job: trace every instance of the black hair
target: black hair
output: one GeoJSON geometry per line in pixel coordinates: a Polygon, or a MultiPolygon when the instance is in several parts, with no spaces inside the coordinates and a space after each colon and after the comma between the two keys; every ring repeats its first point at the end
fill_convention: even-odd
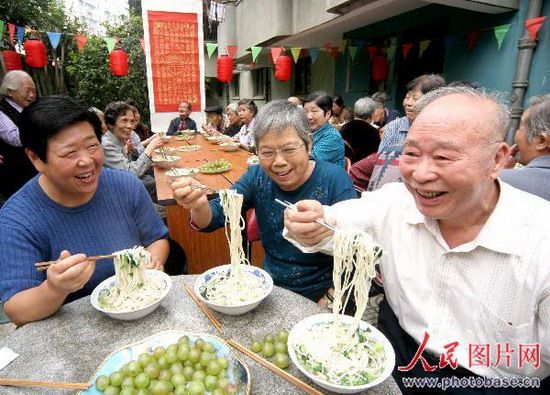
{"type": "Polygon", "coordinates": [[[332,105],[333,101],[331,97],[327,92],[323,91],[315,91],[305,97],[303,101],[304,105],[310,102],[314,102],[317,106],[323,110],[326,115],[329,110],[332,114],[332,105]]]}
{"type": "Polygon", "coordinates": [[[248,109],[252,112],[255,117],[258,112],[258,108],[254,101],[251,99],[242,99],[238,102],[238,106],[242,106],[241,105],[248,107],[248,109]]]}
{"type": "Polygon", "coordinates": [[[407,92],[414,89],[418,89],[424,94],[431,91],[446,85],[445,79],[441,76],[437,74],[425,74],[415,78],[406,85],[407,92]]]}
{"type": "Polygon", "coordinates": [[[120,101],[112,102],[108,104],[104,112],[104,116],[106,124],[111,127],[115,125],[118,118],[124,115],[129,111],[134,112],[134,107],[126,102],[120,101]]]}
{"type": "Polygon", "coordinates": [[[339,107],[344,108],[344,102],[342,97],[338,95],[337,95],[332,98],[333,102],[333,104],[335,104],[339,107]]]}
{"type": "Polygon", "coordinates": [[[68,97],[58,96],[47,96],[38,99],[23,110],[20,137],[23,146],[36,154],[43,162],[47,162],[47,155],[48,141],[64,129],[77,123],[82,122],[87,122],[93,127],[95,134],[100,142],[102,133],[101,122],[95,111],[68,97]]]}

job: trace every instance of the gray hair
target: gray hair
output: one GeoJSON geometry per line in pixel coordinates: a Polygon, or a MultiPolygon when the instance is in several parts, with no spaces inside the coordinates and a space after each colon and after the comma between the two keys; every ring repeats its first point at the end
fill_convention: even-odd
{"type": "Polygon", "coordinates": [[[237,114],[238,112],[238,104],[234,102],[232,103],[231,103],[226,106],[226,110],[228,109],[237,114]]]}
{"type": "Polygon", "coordinates": [[[9,91],[17,91],[21,87],[22,81],[26,78],[32,79],[30,75],[24,71],[20,70],[13,70],[6,73],[0,86],[0,96],[5,97],[9,96],[9,91]]]}
{"type": "Polygon", "coordinates": [[[364,97],[357,100],[354,105],[354,113],[355,117],[364,120],[371,118],[374,112],[378,106],[376,102],[372,99],[367,97],[364,97]]]}
{"type": "Polygon", "coordinates": [[[421,96],[415,106],[415,112],[418,114],[431,103],[443,97],[451,95],[458,95],[467,96],[473,99],[489,101],[495,105],[497,109],[493,115],[494,119],[488,123],[492,126],[491,136],[486,136],[497,141],[503,141],[507,127],[509,123],[510,114],[510,110],[503,93],[494,91],[490,91],[482,88],[478,89],[467,86],[453,86],[451,87],[442,87],[431,91],[421,96]]]}
{"type": "Polygon", "coordinates": [[[371,96],[372,100],[379,103],[383,106],[385,106],[386,101],[387,103],[388,96],[386,92],[382,91],[377,91],[371,96]]]}
{"type": "Polygon", "coordinates": [[[550,94],[532,97],[530,100],[530,105],[528,108],[529,112],[525,115],[526,138],[529,143],[536,137],[543,134],[550,135],[550,94]]]}
{"type": "Polygon", "coordinates": [[[270,102],[263,106],[259,111],[254,122],[254,141],[257,148],[260,141],[265,134],[273,131],[280,132],[287,128],[292,128],[296,130],[298,136],[304,143],[306,148],[309,148],[309,125],[304,111],[300,108],[284,99],[278,99],[270,102]]]}

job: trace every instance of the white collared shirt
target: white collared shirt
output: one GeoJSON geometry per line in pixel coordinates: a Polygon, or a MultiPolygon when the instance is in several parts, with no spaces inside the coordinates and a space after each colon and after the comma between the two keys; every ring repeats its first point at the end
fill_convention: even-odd
{"type": "MultiPolygon", "coordinates": [[[[423,216],[417,209],[412,196],[402,183],[389,183],[378,191],[365,193],[361,199],[345,201],[325,209],[325,220],[336,222],[337,227],[355,227],[369,232],[384,251],[380,262],[388,302],[399,320],[401,327],[420,344],[426,331],[430,336],[426,349],[437,355],[445,352],[444,345],[456,341],[460,342],[454,353],[460,365],[482,376],[499,377],[511,375],[545,377],[550,375],[550,203],[544,200],[503,183],[497,205],[475,240],[450,249],[440,233],[437,221],[423,216]],[[503,349],[507,341],[515,351],[512,355],[512,367],[507,367],[504,359],[495,367],[469,366],[469,345],[491,344],[491,364],[497,363],[496,352],[499,343],[503,349]],[[527,363],[519,370],[517,357],[519,344],[540,343],[540,366],[537,370],[527,363]]],[[[327,240],[317,246],[306,248],[289,239],[305,252],[321,251],[331,253],[333,240],[327,240]]]]}

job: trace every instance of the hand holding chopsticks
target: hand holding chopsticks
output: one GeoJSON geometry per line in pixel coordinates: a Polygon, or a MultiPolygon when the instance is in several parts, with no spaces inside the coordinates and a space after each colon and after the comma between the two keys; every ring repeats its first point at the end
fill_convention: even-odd
{"type": "MultiPolygon", "coordinates": [[[[275,201],[280,204],[287,208],[288,208],[294,211],[298,211],[295,205],[287,201],[283,201],[279,199],[276,198],[275,201]]],[[[325,228],[329,229],[334,232],[336,232],[336,228],[319,219],[318,218],[315,222],[320,225],[325,227],[325,228]]]]}
{"type": "MultiPolygon", "coordinates": [[[[60,260],[53,260],[55,261],[51,261],[39,262],[35,263],[35,266],[38,271],[44,271],[48,269],[51,265],[56,263],[60,260]]],[[[115,254],[109,254],[107,255],[103,255],[91,256],[87,257],[87,260],[94,261],[113,258],[117,255],[115,254]]]]}

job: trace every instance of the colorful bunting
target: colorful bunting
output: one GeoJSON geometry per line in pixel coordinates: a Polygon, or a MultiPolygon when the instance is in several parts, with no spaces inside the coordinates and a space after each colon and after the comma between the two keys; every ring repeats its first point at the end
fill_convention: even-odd
{"type": "Polygon", "coordinates": [[[10,39],[10,43],[13,44],[15,32],[16,26],[14,24],[8,23],[8,30],[10,39]]]}
{"type": "Polygon", "coordinates": [[[348,46],[348,51],[351,59],[353,62],[355,58],[358,50],[358,47],[356,46],[348,46]]]}
{"type": "Polygon", "coordinates": [[[227,50],[228,56],[229,56],[233,59],[234,59],[238,51],[238,46],[234,45],[227,45],[227,50]]]}
{"type": "Polygon", "coordinates": [[[206,42],[207,52],[208,58],[211,58],[212,54],[214,53],[218,46],[218,44],[216,43],[212,43],[208,42],[207,44],[206,42]]]}
{"type": "Polygon", "coordinates": [[[309,48],[309,53],[311,60],[312,64],[316,62],[319,52],[319,48],[315,47],[313,48],[309,48]]]}
{"type": "Polygon", "coordinates": [[[369,46],[367,49],[369,53],[369,56],[371,63],[377,54],[378,54],[379,48],[378,46],[369,46]]]}
{"type": "Polygon", "coordinates": [[[420,41],[419,46],[419,57],[420,59],[427,48],[428,48],[431,42],[431,40],[422,40],[424,41],[420,41]]]}
{"type": "Polygon", "coordinates": [[[466,35],[467,45],[470,52],[472,52],[474,49],[476,45],[479,38],[480,33],[479,29],[474,31],[468,32],[466,35]]]}
{"type": "Polygon", "coordinates": [[[263,47],[255,46],[251,46],[252,60],[254,63],[261,52],[262,48],[263,47]]]}
{"type": "Polygon", "coordinates": [[[510,28],[510,24],[504,24],[506,25],[502,25],[494,27],[494,34],[497,41],[497,46],[500,51],[500,49],[503,41],[506,35],[510,28]]]}
{"type": "Polygon", "coordinates": [[[79,51],[82,51],[88,39],[88,37],[84,35],[75,35],[74,37],[77,43],[77,47],[79,51]]]}
{"type": "Polygon", "coordinates": [[[339,45],[338,48],[340,53],[344,53],[346,48],[347,42],[349,40],[344,40],[346,39],[339,41],[339,45]]]}
{"type": "Polygon", "coordinates": [[[116,44],[116,39],[112,37],[104,37],[103,39],[105,42],[107,46],[108,52],[109,53],[113,50],[116,44]]]}
{"type": "Polygon", "coordinates": [[[545,21],[546,20],[546,16],[541,16],[543,17],[532,18],[525,21],[525,27],[528,31],[529,35],[531,41],[535,42],[536,41],[538,32],[542,25],[545,21]]]}
{"type": "Polygon", "coordinates": [[[60,41],[61,33],[57,32],[47,32],[48,37],[50,41],[51,45],[54,50],[56,49],[60,41]]]}
{"type": "Polygon", "coordinates": [[[25,27],[21,26],[17,26],[17,39],[19,44],[22,45],[25,33],[25,27]]]}
{"type": "Polygon", "coordinates": [[[2,37],[4,32],[4,22],[0,20],[0,37],[2,37]]]}
{"type": "Polygon", "coordinates": [[[298,63],[297,62],[300,56],[301,51],[301,47],[294,47],[290,49],[294,62],[294,63],[298,63]]]}
{"type": "Polygon", "coordinates": [[[273,62],[273,63],[277,63],[276,62],[278,58],[281,54],[283,52],[284,48],[280,47],[276,48],[271,48],[271,54],[273,62]]]}
{"type": "Polygon", "coordinates": [[[404,59],[406,59],[410,50],[412,49],[413,45],[412,43],[406,43],[402,45],[402,54],[404,59]]]}
{"type": "Polygon", "coordinates": [[[393,45],[386,49],[386,51],[387,57],[390,62],[395,58],[396,46],[397,45],[393,45]]]}

